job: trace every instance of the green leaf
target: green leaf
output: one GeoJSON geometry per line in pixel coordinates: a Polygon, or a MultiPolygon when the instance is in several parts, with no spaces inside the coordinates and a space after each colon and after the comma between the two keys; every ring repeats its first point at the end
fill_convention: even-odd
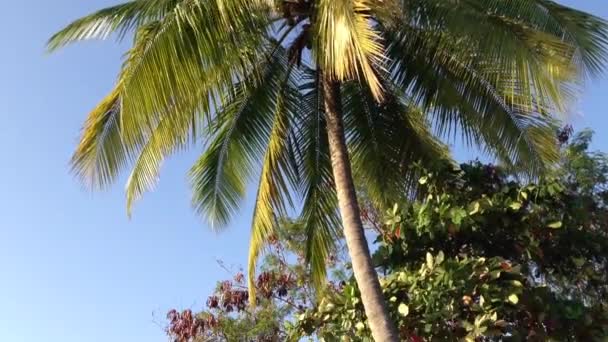
{"type": "Polygon", "coordinates": [[[477,201],[475,201],[471,206],[472,208],[470,210],[469,215],[472,215],[478,213],[480,210],[480,203],[477,201]]]}
{"type": "Polygon", "coordinates": [[[433,269],[434,264],[433,257],[431,253],[427,252],[426,255],[426,264],[429,269],[433,269]]]}
{"type": "Polygon", "coordinates": [[[450,210],[450,214],[452,222],[457,225],[460,225],[465,217],[467,216],[467,212],[464,209],[460,208],[453,208],[450,210]]]}
{"type": "Polygon", "coordinates": [[[435,263],[436,265],[440,265],[444,260],[445,256],[443,252],[444,251],[439,251],[439,252],[435,258],[435,263]]]}
{"type": "Polygon", "coordinates": [[[554,229],[558,229],[562,227],[562,221],[556,221],[551,223],[547,226],[550,228],[554,229]]]}
{"type": "Polygon", "coordinates": [[[398,308],[398,313],[404,317],[406,317],[409,313],[409,308],[406,304],[402,303],[401,303],[398,308]]]}
{"type": "Polygon", "coordinates": [[[428,177],[426,176],[422,177],[421,177],[418,182],[422,185],[426,184],[428,181],[428,177]]]}
{"type": "Polygon", "coordinates": [[[528,193],[524,191],[523,191],[520,193],[522,197],[526,200],[528,199],[528,193]]]}
{"type": "Polygon", "coordinates": [[[511,283],[513,286],[518,287],[523,287],[523,283],[522,285],[521,281],[517,280],[512,280],[511,283]]]}
{"type": "Polygon", "coordinates": [[[467,321],[462,321],[461,324],[463,328],[467,331],[472,331],[475,327],[474,325],[467,321]]]}
{"type": "Polygon", "coordinates": [[[512,294],[508,297],[508,301],[513,304],[515,305],[516,304],[519,302],[519,299],[517,295],[516,294],[512,294]]]}
{"type": "Polygon", "coordinates": [[[360,331],[365,329],[365,324],[362,322],[358,322],[355,326],[357,330],[359,330],[360,331]]]}
{"type": "Polygon", "coordinates": [[[572,260],[577,267],[582,267],[585,263],[586,262],[585,258],[582,258],[572,257],[572,260]]]}
{"type": "Polygon", "coordinates": [[[517,211],[521,209],[522,205],[522,203],[520,202],[512,202],[509,207],[514,210],[517,211]]]}

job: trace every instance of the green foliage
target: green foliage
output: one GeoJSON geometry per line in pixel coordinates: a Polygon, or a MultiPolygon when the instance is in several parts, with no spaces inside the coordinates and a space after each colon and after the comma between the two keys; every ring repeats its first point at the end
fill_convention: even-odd
{"type": "MultiPolygon", "coordinates": [[[[384,214],[382,234],[378,237],[374,260],[385,275],[380,281],[393,316],[404,339],[435,341],[520,341],[524,340],[587,341],[604,341],[608,336],[608,204],[605,197],[608,172],[606,155],[587,151],[591,134],[583,131],[562,148],[562,162],[554,172],[535,184],[523,185],[497,167],[476,162],[458,167],[447,165],[420,178],[419,199],[408,204],[396,205],[384,214]]],[[[330,341],[342,335],[353,341],[368,341],[370,335],[356,284],[350,280],[340,289],[327,295],[320,304],[301,315],[293,335],[316,334],[330,341]]]]}
{"type": "MultiPolygon", "coordinates": [[[[217,317],[219,323],[215,328],[216,332],[211,334],[220,336],[225,341],[269,341],[276,340],[277,336],[282,336],[281,329],[286,320],[286,310],[268,305],[263,305],[260,309],[250,314],[237,315],[221,314],[217,317]]],[[[205,313],[198,316],[205,320],[205,313]]]]}
{"type": "MultiPolygon", "coordinates": [[[[471,259],[464,258],[443,260],[444,256],[440,251],[436,256],[428,254],[425,262],[416,267],[399,269],[382,279],[381,283],[390,308],[404,338],[413,335],[425,336],[433,340],[446,340],[463,337],[473,338],[484,335],[487,331],[497,330],[496,322],[511,311],[512,304],[522,292],[523,277],[514,269],[504,270],[504,261],[498,258],[487,260],[485,258],[471,259]]],[[[332,337],[344,335],[356,340],[364,340],[369,333],[357,290],[354,284],[347,284],[341,292],[325,299],[319,306],[319,310],[308,316],[302,316],[299,324],[304,332],[313,332],[317,327],[321,327],[320,335],[331,341],[332,337]],[[357,326],[360,321],[362,325],[357,326]]]]}
{"type": "MultiPolygon", "coordinates": [[[[590,130],[585,130],[572,137],[572,141],[565,147],[559,170],[558,175],[566,179],[572,190],[581,192],[587,195],[594,196],[596,201],[604,204],[608,203],[608,154],[601,152],[588,152],[594,132],[590,130]]],[[[572,133],[567,131],[562,134],[572,133]]]]}
{"type": "Polygon", "coordinates": [[[548,278],[570,277],[581,269],[573,262],[578,258],[594,261],[599,268],[593,277],[606,278],[606,259],[600,252],[608,249],[605,225],[607,214],[604,204],[594,202],[588,195],[572,193],[559,179],[547,179],[538,184],[523,186],[494,174],[500,172],[492,166],[464,165],[465,171],[449,171],[448,177],[437,180],[431,175],[425,189],[426,193],[422,200],[404,208],[400,215],[399,223],[393,223],[392,228],[400,234],[390,241],[381,241],[376,258],[380,265],[389,268],[419,259],[424,256],[427,250],[442,250],[449,256],[456,256],[463,252],[469,255],[490,257],[497,256],[505,257],[524,265],[531,263],[542,270],[549,272],[548,278]]]}

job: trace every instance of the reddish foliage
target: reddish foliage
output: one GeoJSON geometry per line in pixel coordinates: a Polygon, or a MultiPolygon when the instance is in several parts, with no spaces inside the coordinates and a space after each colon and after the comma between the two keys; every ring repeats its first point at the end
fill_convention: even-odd
{"type": "Polygon", "coordinates": [[[410,337],[410,341],[413,342],[425,342],[423,341],[425,340],[420,337],[416,335],[411,335],[410,337]]]}
{"type": "Polygon", "coordinates": [[[236,283],[240,284],[244,283],[244,274],[241,272],[240,272],[235,275],[234,280],[236,283]]]}
{"type": "Polygon", "coordinates": [[[174,309],[167,314],[167,318],[169,321],[169,325],[167,329],[167,334],[171,336],[174,342],[187,342],[192,340],[201,334],[207,329],[212,329],[218,327],[218,321],[212,314],[204,318],[195,317],[191,310],[183,310],[181,313],[174,309]]]}

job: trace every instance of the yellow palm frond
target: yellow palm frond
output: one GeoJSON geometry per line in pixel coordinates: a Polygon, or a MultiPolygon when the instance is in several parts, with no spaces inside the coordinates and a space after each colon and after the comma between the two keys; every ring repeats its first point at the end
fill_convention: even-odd
{"type": "Polygon", "coordinates": [[[379,101],[382,97],[382,87],[378,77],[378,70],[384,63],[384,49],[379,34],[372,26],[368,1],[364,0],[319,0],[316,24],[317,46],[317,61],[320,65],[323,72],[328,73],[331,77],[341,81],[356,79],[367,82],[374,96],[379,101]]]}
{"type": "Polygon", "coordinates": [[[288,153],[289,124],[291,113],[284,104],[284,98],[280,98],[277,108],[273,126],[263,163],[254,210],[248,260],[248,284],[250,302],[255,305],[256,293],[255,278],[257,261],[260,253],[266,245],[271,237],[275,235],[276,226],[279,219],[287,214],[285,202],[291,203],[289,182],[285,178],[285,174],[291,174],[288,153]]]}
{"type": "Polygon", "coordinates": [[[126,161],[126,151],[120,133],[120,99],[118,89],[114,89],[88,116],[85,122],[81,138],[71,160],[72,169],[88,188],[95,189],[100,189],[112,183],[126,161]]]}

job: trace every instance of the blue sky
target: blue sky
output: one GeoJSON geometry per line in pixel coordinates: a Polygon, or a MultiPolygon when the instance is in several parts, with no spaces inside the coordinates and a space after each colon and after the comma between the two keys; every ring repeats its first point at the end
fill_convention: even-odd
{"type": "MultiPolygon", "coordinates": [[[[0,342],[167,341],[163,329],[165,312],[171,308],[200,308],[217,280],[228,275],[217,266],[216,259],[222,259],[229,265],[245,265],[248,242],[252,193],[248,198],[242,211],[226,232],[215,235],[190,209],[185,173],[196,155],[196,151],[173,158],[166,163],[159,188],[138,204],[132,221],[126,218],[122,181],[110,191],[92,194],[84,191],[69,173],[68,162],[85,115],[112,86],[125,48],[112,42],[89,42],[70,47],[50,56],[44,54],[44,44],[49,35],[71,20],[94,10],[118,2],[107,0],[8,1],[3,7],[3,18],[0,22],[0,40],[3,46],[0,58],[0,158],[0,342]]],[[[590,83],[569,118],[578,127],[592,127],[601,133],[608,125],[605,114],[608,77],[590,83]]],[[[563,2],[608,18],[608,5],[605,1],[564,0],[563,2]]],[[[595,148],[608,150],[608,135],[597,134],[595,148]]]]}

